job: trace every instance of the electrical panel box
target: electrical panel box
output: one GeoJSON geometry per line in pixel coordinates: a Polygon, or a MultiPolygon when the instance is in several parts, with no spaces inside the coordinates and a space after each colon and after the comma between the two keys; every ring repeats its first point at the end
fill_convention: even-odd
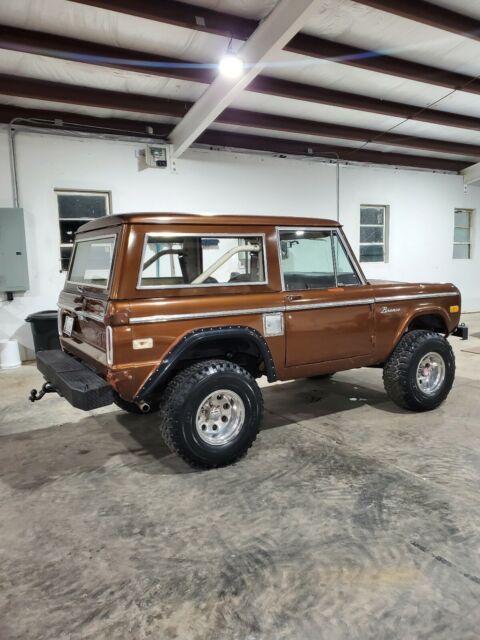
{"type": "Polygon", "coordinates": [[[147,166],[155,168],[166,168],[168,164],[167,153],[167,148],[164,146],[147,146],[145,150],[145,161],[147,166]]]}
{"type": "Polygon", "coordinates": [[[26,291],[29,287],[29,283],[23,209],[5,208],[0,208],[0,292],[5,292],[9,293],[26,291]]]}

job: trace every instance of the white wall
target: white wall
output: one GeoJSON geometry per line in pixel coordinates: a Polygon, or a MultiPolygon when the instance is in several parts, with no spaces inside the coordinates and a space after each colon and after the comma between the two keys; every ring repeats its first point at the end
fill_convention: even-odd
{"type": "MultiPolygon", "coordinates": [[[[17,135],[20,203],[25,212],[31,290],[16,296],[13,302],[0,301],[0,338],[16,337],[24,347],[31,347],[30,329],[23,319],[31,312],[55,307],[58,294],[63,285],[64,274],[60,273],[58,216],[55,188],[111,190],[114,212],[163,211],[298,215],[335,218],[335,167],[305,160],[289,160],[223,152],[191,151],[177,163],[177,171],[150,169],[140,171],[136,151],[144,146],[138,143],[71,138],[22,132],[17,135]]],[[[389,263],[364,265],[367,277],[417,281],[453,281],[462,289],[465,311],[480,310],[480,224],[475,226],[474,259],[468,261],[452,260],[454,207],[468,207],[480,210],[480,187],[471,187],[465,194],[461,176],[379,168],[341,167],[340,216],[354,249],[359,249],[359,204],[388,204],[390,208],[390,238],[389,263]]],[[[0,206],[12,207],[12,199],[6,130],[0,130],[0,206]]]]}

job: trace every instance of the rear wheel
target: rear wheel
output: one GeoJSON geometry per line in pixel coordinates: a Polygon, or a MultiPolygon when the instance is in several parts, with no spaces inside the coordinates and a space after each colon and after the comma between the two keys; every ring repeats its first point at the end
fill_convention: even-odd
{"type": "Polygon", "coordinates": [[[194,364],[181,372],[169,383],[162,400],[160,429],[167,446],[193,467],[210,468],[224,466],[232,463],[244,456],[256,438],[263,411],[263,400],[260,390],[253,377],[243,368],[233,363],[220,360],[212,360],[194,364]]]}
{"type": "Polygon", "coordinates": [[[400,341],[384,367],[384,372],[383,376],[385,388],[390,398],[400,407],[416,411],[424,411],[431,410],[439,406],[447,397],[452,387],[455,375],[455,359],[451,346],[444,337],[431,331],[421,330],[414,330],[405,335],[400,341]]]}

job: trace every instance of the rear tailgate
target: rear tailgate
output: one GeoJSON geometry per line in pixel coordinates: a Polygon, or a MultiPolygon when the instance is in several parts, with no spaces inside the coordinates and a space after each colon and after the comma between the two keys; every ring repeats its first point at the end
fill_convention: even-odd
{"type": "Polygon", "coordinates": [[[58,320],[60,340],[63,349],[85,360],[98,371],[103,373],[109,363],[109,328],[105,323],[112,286],[115,258],[120,240],[121,227],[114,227],[77,235],[71,262],[64,289],[60,295],[58,304],[59,310],[58,320]]]}

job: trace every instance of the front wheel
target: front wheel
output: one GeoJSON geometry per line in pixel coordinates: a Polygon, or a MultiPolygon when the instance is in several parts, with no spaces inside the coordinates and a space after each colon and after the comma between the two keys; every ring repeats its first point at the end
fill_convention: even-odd
{"type": "Polygon", "coordinates": [[[256,439],[263,412],[263,400],[260,390],[253,377],[243,368],[233,363],[221,360],[212,360],[197,363],[180,372],[169,384],[162,399],[160,429],[167,446],[193,467],[210,468],[228,465],[243,457],[256,439]]]}
{"type": "Polygon", "coordinates": [[[452,387],[455,375],[455,358],[451,347],[446,338],[431,331],[421,330],[414,330],[403,336],[384,367],[384,385],[388,395],[400,407],[416,411],[428,411],[436,408],[446,399],[452,387]]]}

